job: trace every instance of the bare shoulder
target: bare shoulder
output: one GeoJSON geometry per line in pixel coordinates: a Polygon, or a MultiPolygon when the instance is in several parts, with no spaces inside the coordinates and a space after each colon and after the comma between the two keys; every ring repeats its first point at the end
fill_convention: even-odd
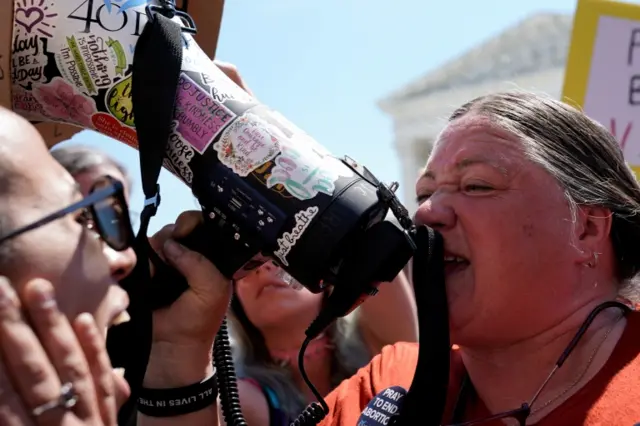
{"type": "MultiPolygon", "coordinates": [[[[263,391],[254,384],[245,380],[238,379],[238,391],[243,414],[247,423],[252,426],[269,426],[270,422],[269,407],[263,391]]],[[[219,403],[219,416],[221,425],[226,425],[222,414],[222,410],[219,403]]]]}

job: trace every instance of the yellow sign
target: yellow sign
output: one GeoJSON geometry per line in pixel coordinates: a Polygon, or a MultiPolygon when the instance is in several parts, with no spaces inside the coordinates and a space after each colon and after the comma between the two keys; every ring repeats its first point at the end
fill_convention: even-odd
{"type": "Polygon", "coordinates": [[[624,153],[625,159],[632,167],[636,175],[640,177],[640,5],[604,0],[579,0],[575,16],[571,43],[565,75],[563,94],[564,101],[582,109],[588,116],[607,127],[618,140],[624,153]]]}

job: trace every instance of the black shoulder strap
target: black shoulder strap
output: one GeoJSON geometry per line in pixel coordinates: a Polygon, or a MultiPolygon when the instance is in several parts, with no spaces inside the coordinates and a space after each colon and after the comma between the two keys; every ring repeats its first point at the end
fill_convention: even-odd
{"type": "MultiPolygon", "coordinates": [[[[147,236],[149,222],[156,213],[160,202],[160,189],[157,183],[162,166],[170,133],[182,61],[182,37],[181,26],[158,12],[147,9],[149,20],[138,41],[134,55],[132,79],[132,90],[134,117],[139,147],[142,186],[145,196],[144,208],[141,213],[140,226],[134,245],[138,261],[133,273],[121,283],[130,296],[130,322],[112,338],[109,347],[111,355],[124,360],[125,376],[131,388],[131,397],[119,412],[119,424],[129,424],[135,418],[137,397],[146,369],[151,348],[152,326],[152,311],[147,301],[150,283],[149,257],[155,255],[149,244],[147,236]]],[[[172,16],[170,7],[167,12],[172,16]]]]}

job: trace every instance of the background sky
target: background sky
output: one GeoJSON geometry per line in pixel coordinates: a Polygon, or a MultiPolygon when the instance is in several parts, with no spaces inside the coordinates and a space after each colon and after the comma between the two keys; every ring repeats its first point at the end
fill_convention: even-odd
{"type": "MultiPolygon", "coordinates": [[[[258,99],[279,111],[336,155],[348,155],[366,165],[384,181],[401,180],[400,165],[393,144],[392,121],[375,106],[377,101],[476,45],[532,14],[542,12],[573,13],[576,0],[456,0],[450,1],[410,0],[226,0],[217,58],[235,64],[258,99]]],[[[173,221],[181,211],[197,208],[197,203],[183,184],[163,169],[160,180],[163,202],[150,227],[152,232],[173,221]]],[[[140,212],[143,198],[139,183],[138,155],[133,149],[93,132],[83,131],[68,142],[96,145],[112,155],[127,167],[136,181],[131,200],[131,209],[140,212]]]]}

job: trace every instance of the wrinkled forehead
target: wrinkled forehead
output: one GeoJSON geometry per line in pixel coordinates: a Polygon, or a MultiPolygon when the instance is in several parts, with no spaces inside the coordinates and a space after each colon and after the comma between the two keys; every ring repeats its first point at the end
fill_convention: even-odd
{"type": "Polygon", "coordinates": [[[50,162],[44,155],[43,161],[38,161],[38,166],[26,168],[22,167],[15,174],[13,178],[16,183],[9,195],[15,199],[31,200],[31,202],[35,203],[44,208],[49,207],[53,208],[68,204],[82,197],[82,195],[79,184],[67,173],[65,169],[58,165],[52,157],[50,162]]]}
{"type": "Polygon", "coordinates": [[[435,142],[431,153],[427,161],[424,171],[428,174],[442,173],[461,166],[466,166],[477,163],[481,163],[498,168],[502,172],[506,174],[514,167],[523,167],[526,160],[522,143],[517,136],[502,128],[488,118],[480,115],[469,114],[451,122],[442,130],[435,142]]]}

